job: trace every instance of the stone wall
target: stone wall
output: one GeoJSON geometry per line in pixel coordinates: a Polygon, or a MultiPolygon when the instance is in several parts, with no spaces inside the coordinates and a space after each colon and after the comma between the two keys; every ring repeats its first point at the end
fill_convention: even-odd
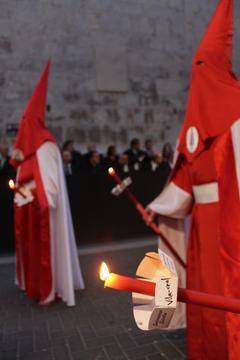
{"type": "MultiPolygon", "coordinates": [[[[174,144],[183,118],[188,89],[191,58],[216,4],[218,0],[26,0],[1,0],[0,24],[0,136],[5,139],[7,127],[18,123],[21,114],[37,80],[48,58],[52,58],[48,97],[47,123],[61,143],[65,138],[73,138],[82,149],[89,143],[97,143],[100,149],[113,142],[123,148],[134,135],[143,139],[150,136],[160,147],[166,140],[174,144]]],[[[9,130],[8,141],[13,141],[9,130]]]]}

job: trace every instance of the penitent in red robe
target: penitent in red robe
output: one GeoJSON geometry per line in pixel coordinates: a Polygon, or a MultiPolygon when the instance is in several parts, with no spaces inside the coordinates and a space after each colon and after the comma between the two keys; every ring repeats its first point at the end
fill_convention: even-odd
{"type": "MultiPolygon", "coordinates": [[[[183,218],[191,213],[191,222],[187,256],[187,288],[231,297],[240,298],[240,289],[238,285],[240,278],[240,83],[232,73],[231,62],[233,23],[233,0],[220,0],[212,20],[200,45],[193,59],[191,84],[186,115],[179,138],[178,151],[178,156],[170,182],[163,192],[148,206],[160,215],[176,218],[183,218]]],[[[188,305],[187,310],[187,339],[188,355],[191,360],[240,360],[240,319],[239,315],[188,305]]]]}
{"type": "Polygon", "coordinates": [[[29,298],[40,301],[41,304],[48,304],[58,296],[69,306],[75,305],[74,289],[84,289],[84,283],[80,267],[73,228],[62,165],[62,161],[59,149],[54,138],[46,127],[44,121],[45,117],[46,99],[49,67],[48,63],[33,93],[22,117],[14,149],[12,162],[17,168],[17,187],[21,190],[15,192],[15,229],[16,251],[16,280],[19,287],[24,290],[29,298]]]}

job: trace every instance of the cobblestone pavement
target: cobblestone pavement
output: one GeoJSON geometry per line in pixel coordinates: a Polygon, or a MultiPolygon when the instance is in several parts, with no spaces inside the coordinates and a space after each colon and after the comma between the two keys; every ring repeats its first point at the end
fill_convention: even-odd
{"type": "Polygon", "coordinates": [[[133,276],[138,263],[145,252],[156,250],[153,246],[125,250],[93,254],[81,256],[81,263],[86,282],[86,290],[76,292],[77,306],[73,308],[68,308],[60,301],[54,303],[47,307],[42,307],[26,298],[14,285],[14,265],[10,264],[0,266],[0,360],[81,360],[107,360],[111,359],[118,360],[181,360],[186,359],[185,350],[185,331],[169,332],[143,332],[137,329],[133,319],[130,294],[103,288],[103,284],[98,278],[99,264],[105,259],[113,271],[133,276]]]}

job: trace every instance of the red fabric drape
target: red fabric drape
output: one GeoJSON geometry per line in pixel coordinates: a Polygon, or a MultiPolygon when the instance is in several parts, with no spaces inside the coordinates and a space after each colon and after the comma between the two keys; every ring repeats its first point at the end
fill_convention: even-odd
{"type": "MultiPolygon", "coordinates": [[[[220,200],[219,223],[219,234],[221,247],[220,249],[221,253],[223,273],[224,295],[234,297],[240,299],[240,288],[239,284],[240,272],[240,206],[239,189],[237,179],[236,167],[233,148],[232,138],[230,130],[229,130],[219,138],[215,148],[215,158],[219,187],[220,200]]],[[[227,330],[229,346],[229,360],[240,360],[240,315],[228,313],[227,315],[227,330]]]]}
{"type": "Polygon", "coordinates": [[[24,277],[24,281],[26,293],[30,298],[42,301],[48,297],[52,288],[51,250],[50,217],[48,202],[45,193],[36,156],[33,156],[22,164],[19,174],[19,183],[29,180],[34,180],[37,186],[32,192],[34,196],[34,201],[20,207],[15,206],[15,226],[16,244],[17,266],[17,274],[18,282],[23,288],[22,276],[24,277]],[[31,179],[29,177],[32,172],[31,179]]]}

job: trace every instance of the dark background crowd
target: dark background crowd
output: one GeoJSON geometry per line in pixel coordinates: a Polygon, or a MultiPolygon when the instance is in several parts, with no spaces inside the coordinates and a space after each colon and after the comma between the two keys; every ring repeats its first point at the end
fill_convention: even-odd
{"type": "Polygon", "coordinates": [[[159,171],[163,177],[166,172],[168,175],[173,158],[173,151],[171,145],[168,143],[163,146],[162,152],[155,151],[151,139],[147,139],[144,144],[144,148],[142,149],[140,144],[140,140],[136,138],[132,138],[129,149],[119,154],[115,145],[110,145],[107,150],[105,155],[100,154],[97,150],[95,145],[89,145],[87,153],[82,154],[74,148],[74,142],[71,140],[66,140],[62,147],[62,156],[65,175],[75,175],[81,172],[86,172],[92,174],[99,172],[106,171],[109,167],[113,167],[119,172],[124,175],[134,172],[143,171],[159,173],[159,171]]]}
{"type": "MultiPolygon", "coordinates": [[[[141,203],[145,206],[161,192],[169,176],[173,159],[173,151],[170,144],[165,144],[160,152],[155,150],[151,140],[147,138],[142,149],[139,139],[135,138],[131,140],[129,148],[120,154],[115,145],[109,146],[105,155],[98,152],[95,145],[89,145],[86,153],[81,153],[75,149],[73,140],[66,140],[61,148],[64,173],[65,173],[77,242],[83,244],[112,241],[126,238],[144,236],[150,232],[133,206],[125,195],[115,196],[110,192],[116,185],[108,173],[108,168],[113,167],[122,179],[131,177],[132,182],[130,188],[141,203]]],[[[13,192],[8,185],[9,179],[15,179],[15,171],[9,163],[9,150],[7,145],[0,145],[0,223],[2,236],[0,250],[8,253],[14,249],[14,242],[13,197],[13,192]]]]}

